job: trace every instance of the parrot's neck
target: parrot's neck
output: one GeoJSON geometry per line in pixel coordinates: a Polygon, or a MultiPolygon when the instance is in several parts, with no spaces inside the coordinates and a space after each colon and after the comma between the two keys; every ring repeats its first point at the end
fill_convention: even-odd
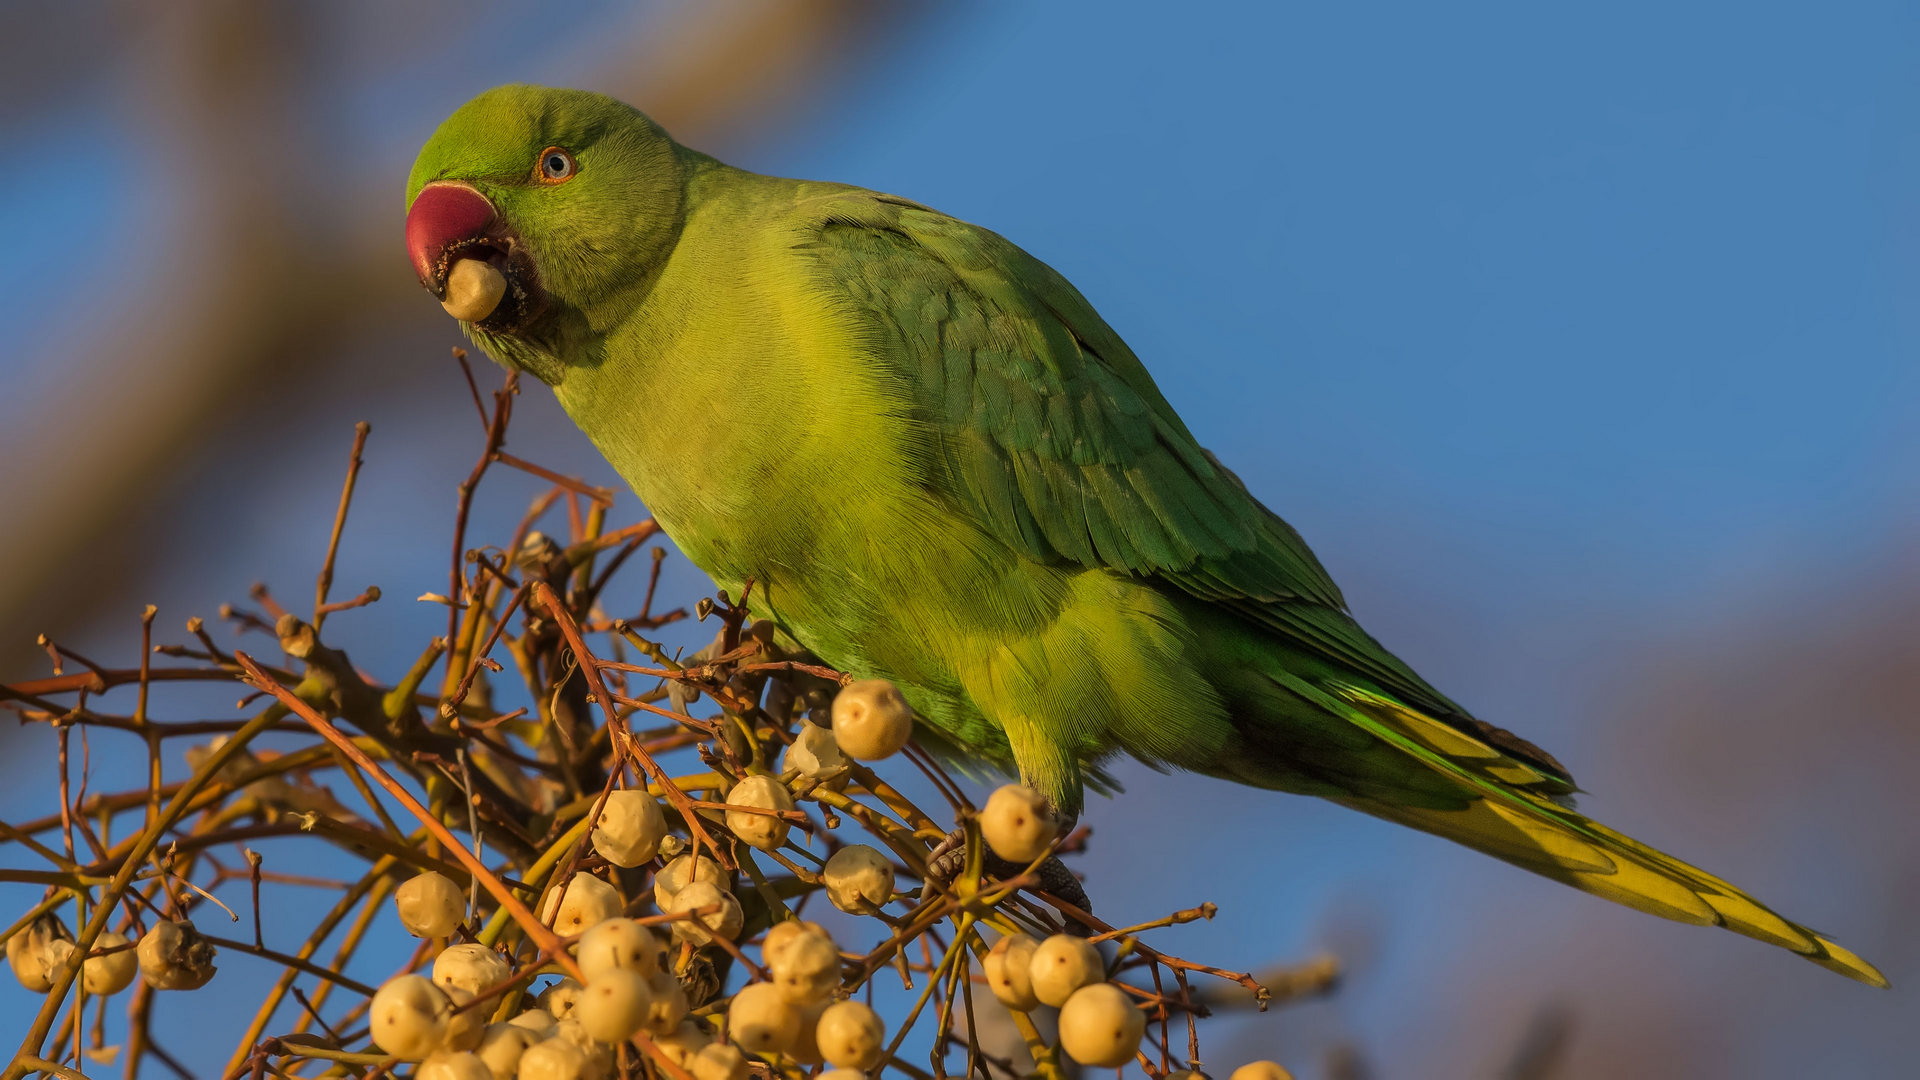
{"type": "Polygon", "coordinates": [[[844,467],[848,448],[868,449],[885,437],[862,432],[886,408],[863,395],[862,380],[848,373],[861,349],[808,279],[809,268],[795,252],[801,222],[792,210],[805,185],[743,172],[705,158],[689,170],[686,218],[679,242],[648,289],[590,342],[574,345],[554,389],[562,406],[628,482],[684,552],[725,587],[751,576],[762,582],[808,560],[819,529],[847,518],[845,507],[821,507],[819,475],[844,467]]]}

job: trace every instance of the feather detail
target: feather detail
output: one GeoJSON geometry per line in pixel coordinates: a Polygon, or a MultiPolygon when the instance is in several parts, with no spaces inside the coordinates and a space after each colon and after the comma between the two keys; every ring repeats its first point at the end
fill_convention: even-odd
{"type": "Polygon", "coordinates": [[[1289,688],[1321,696],[1332,709],[1345,702],[1348,717],[1439,773],[1455,778],[1473,797],[1465,810],[1417,811],[1373,801],[1343,800],[1361,810],[1440,835],[1614,902],[1677,921],[1721,927],[1791,951],[1860,982],[1884,988],[1890,984],[1875,967],[1815,931],[1788,921],[1729,883],[1502,778],[1484,765],[1489,755],[1500,756],[1493,748],[1481,743],[1458,755],[1429,746],[1421,737],[1444,727],[1374,692],[1351,686],[1334,686],[1328,695],[1297,683],[1289,688]]]}

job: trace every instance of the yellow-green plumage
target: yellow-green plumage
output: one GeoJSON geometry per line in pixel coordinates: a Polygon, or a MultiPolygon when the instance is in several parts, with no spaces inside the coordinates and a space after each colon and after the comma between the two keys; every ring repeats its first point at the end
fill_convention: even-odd
{"type": "Polygon", "coordinates": [[[1863,982],[1885,985],[1870,964],[1713,877],[1599,825],[1571,809],[1572,780],[1548,754],[1466,714],[1364,633],[1305,542],[1197,444],[1133,354],[1066,280],[1001,237],[905,200],[860,189],[753,175],[682,148],[629,107],[589,93],[504,86],[462,107],[424,147],[408,187],[409,204],[430,181],[463,183],[490,199],[528,259],[541,300],[520,318],[469,328],[494,358],[540,376],[691,559],[729,590],[754,581],[757,610],[836,667],[896,682],[948,754],[1017,772],[1066,812],[1078,811],[1088,771],[1113,753],[1278,790],[1312,794],[1457,841],[1580,889],[1669,918],[1725,927],[1790,949],[1863,982]],[[536,161],[549,145],[570,150],[579,173],[557,187],[538,182],[536,161]]]}

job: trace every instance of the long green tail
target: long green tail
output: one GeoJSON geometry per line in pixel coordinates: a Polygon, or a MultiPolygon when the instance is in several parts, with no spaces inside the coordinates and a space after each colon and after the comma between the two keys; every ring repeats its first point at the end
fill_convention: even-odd
{"type": "Polygon", "coordinates": [[[1434,809],[1371,798],[1335,798],[1353,808],[1446,838],[1595,895],[1668,919],[1702,925],[1715,925],[1792,951],[1822,966],[1868,985],[1886,988],[1890,984],[1875,967],[1818,932],[1785,919],[1730,883],[1607,827],[1542,794],[1555,790],[1554,778],[1475,737],[1367,688],[1341,684],[1317,686],[1306,680],[1282,674],[1276,678],[1291,691],[1348,720],[1462,786],[1465,808],[1434,809]]]}

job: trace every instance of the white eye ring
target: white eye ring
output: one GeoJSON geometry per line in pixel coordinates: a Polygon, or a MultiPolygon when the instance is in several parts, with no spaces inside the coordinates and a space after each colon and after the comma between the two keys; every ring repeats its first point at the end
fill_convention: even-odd
{"type": "Polygon", "coordinates": [[[546,183],[559,183],[570,179],[578,170],[577,162],[570,153],[561,147],[554,146],[547,148],[541,152],[536,170],[537,178],[546,183]]]}

